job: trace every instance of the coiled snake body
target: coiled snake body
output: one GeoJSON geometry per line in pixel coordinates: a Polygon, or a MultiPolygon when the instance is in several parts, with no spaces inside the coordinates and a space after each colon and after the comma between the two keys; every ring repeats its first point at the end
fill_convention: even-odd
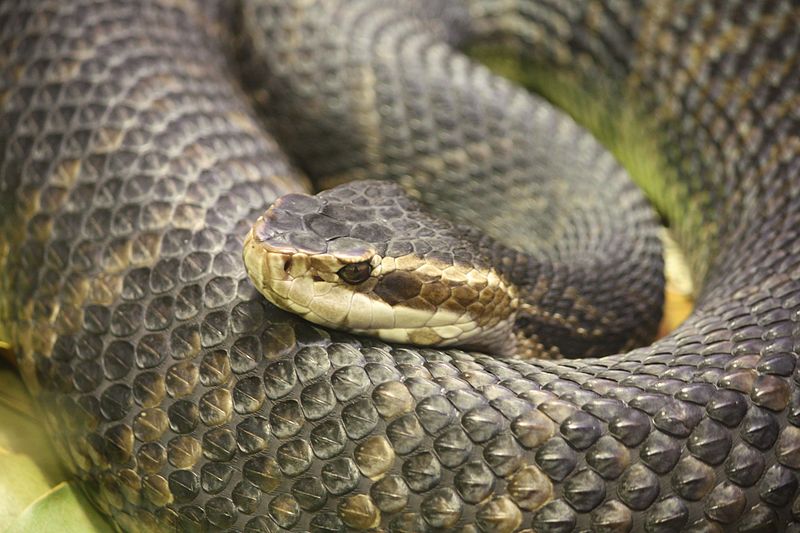
{"type": "MultiPolygon", "coordinates": [[[[573,1],[543,0],[400,3],[267,1],[7,2],[0,5],[0,339],[11,341],[29,388],[36,394],[62,460],[86,482],[99,508],[124,530],[430,530],[459,528],[469,531],[766,531],[796,529],[797,470],[800,468],[800,394],[795,379],[800,310],[800,12],[793,2],[573,1]],[[501,46],[541,75],[527,81],[590,125],[615,150],[681,240],[702,286],[694,314],[681,327],[655,344],[619,355],[570,361],[499,359],[485,354],[449,349],[403,347],[325,330],[271,307],[251,286],[241,258],[244,234],[276,197],[308,189],[283,150],[308,172],[331,182],[358,177],[393,177],[421,192],[432,206],[457,205],[468,219],[541,259],[537,264],[560,265],[541,275],[569,306],[617,317],[637,343],[651,334],[657,316],[631,323],[630,318],[659,303],[657,276],[619,270],[622,260],[639,253],[644,261],[623,264],[658,266],[653,219],[617,165],[565,117],[459,56],[448,45],[463,45],[488,58],[501,46]],[[492,196],[498,186],[521,192],[527,179],[562,173],[577,190],[558,190],[564,179],[531,181],[542,198],[564,199],[522,223],[519,215],[532,204],[492,196]],[[551,260],[592,248],[586,242],[630,243],[609,252],[608,273],[551,260]],[[591,305],[574,306],[577,284],[594,295],[591,305]],[[543,236],[541,244],[514,242],[518,231],[543,236]],[[628,206],[617,218],[604,193],[628,206]],[[641,240],[621,221],[642,223],[641,240]],[[598,286],[625,304],[607,302],[598,286]]],[[[605,350],[626,344],[613,334],[605,350]]]]}

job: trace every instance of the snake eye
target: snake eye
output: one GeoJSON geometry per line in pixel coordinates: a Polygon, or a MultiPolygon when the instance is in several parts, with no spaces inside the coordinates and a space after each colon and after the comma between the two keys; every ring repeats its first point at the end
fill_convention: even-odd
{"type": "Polygon", "coordinates": [[[369,278],[372,268],[368,262],[357,263],[349,264],[341,268],[338,272],[339,277],[347,283],[350,284],[359,284],[365,281],[369,278]]]}

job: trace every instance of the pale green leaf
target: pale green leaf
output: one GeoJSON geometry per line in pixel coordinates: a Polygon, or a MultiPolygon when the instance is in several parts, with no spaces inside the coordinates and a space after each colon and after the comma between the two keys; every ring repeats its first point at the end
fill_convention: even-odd
{"type": "MultiPolygon", "coordinates": [[[[34,405],[16,372],[0,363],[0,448],[11,453],[23,453],[34,461],[51,486],[65,479],[65,474],[52,447],[40,421],[34,405]]],[[[4,475],[0,470],[0,485],[4,484],[4,475]]]]}
{"type": "Polygon", "coordinates": [[[40,417],[16,371],[0,362],[0,531],[25,532],[59,532],[104,533],[112,531],[110,527],[86,499],[76,482],[65,483],[67,476],[61,466],[40,421],[40,417]]]}
{"type": "Polygon", "coordinates": [[[23,454],[0,452],[0,532],[8,527],[18,515],[24,511],[30,504],[50,489],[50,484],[37,465],[30,457],[23,454]]]}
{"type": "Polygon", "coordinates": [[[44,533],[112,533],[112,529],[90,504],[76,483],[60,483],[31,504],[11,525],[5,533],[27,533],[31,532],[44,533]]]}

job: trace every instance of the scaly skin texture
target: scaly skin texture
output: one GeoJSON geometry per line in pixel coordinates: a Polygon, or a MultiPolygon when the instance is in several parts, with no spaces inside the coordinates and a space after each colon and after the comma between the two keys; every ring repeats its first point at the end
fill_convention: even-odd
{"type": "Polygon", "coordinates": [[[474,231],[428,213],[397,184],[389,181],[370,180],[347,183],[312,196],[292,194],[280,198],[258,219],[245,239],[243,254],[244,265],[254,285],[269,301],[314,323],[340,330],[370,335],[386,341],[421,346],[460,346],[498,354],[515,355],[518,349],[512,331],[519,306],[518,289],[492,265],[482,239],[469,239],[474,231]],[[348,269],[359,265],[359,275],[341,275],[348,269]]]}
{"type": "MultiPolygon", "coordinates": [[[[614,357],[565,362],[505,361],[476,353],[401,348],[319,329],[270,307],[252,288],[240,260],[241,242],[250,224],[277,196],[306,186],[253,116],[221,49],[228,18],[214,3],[49,1],[0,4],[0,69],[0,336],[11,343],[65,463],[87,483],[98,505],[123,529],[274,531],[368,529],[419,531],[438,526],[476,531],[734,531],[793,531],[800,464],[800,395],[795,380],[800,302],[800,168],[797,103],[800,87],[798,15],[792,2],[572,1],[471,2],[470,18],[430,3],[431,25],[466,24],[475,40],[501,33],[524,54],[552,68],[559,76],[614,86],[613,101],[639,101],[647,137],[637,137],[669,172],[641,181],[691,254],[704,282],[696,310],[683,326],[654,345],[614,357]]],[[[267,108],[267,91],[256,97],[267,108]]]]}
{"type": "Polygon", "coordinates": [[[595,139],[558,110],[455,52],[449,45],[464,45],[470,37],[466,7],[456,2],[331,1],[298,3],[281,0],[259,0],[245,4],[243,32],[252,37],[252,57],[243,63],[248,85],[269,95],[262,109],[282,144],[315,181],[328,185],[365,177],[397,180],[435,213],[483,230],[474,251],[485,254],[516,285],[527,310],[519,314],[513,330],[529,346],[518,354],[539,357],[574,357],[607,355],[651,341],[661,312],[663,285],[661,249],[653,212],[638,188],[595,139]]]}

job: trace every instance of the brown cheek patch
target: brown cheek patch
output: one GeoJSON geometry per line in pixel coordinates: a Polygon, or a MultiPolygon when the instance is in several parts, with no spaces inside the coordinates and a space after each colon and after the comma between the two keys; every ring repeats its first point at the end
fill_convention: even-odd
{"type": "Polygon", "coordinates": [[[489,321],[494,319],[486,316],[485,311],[485,306],[477,302],[467,307],[466,311],[471,315],[469,316],[475,317],[477,322],[481,326],[485,326],[489,321]]]}
{"type": "Polygon", "coordinates": [[[465,307],[477,301],[480,293],[465,283],[454,288],[452,291],[453,298],[460,304],[465,307]]]}
{"type": "Polygon", "coordinates": [[[402,271],[395,271],[384,276],[378,283],[373,292],[390,305],[395,305],[406,301],[416,297],[420,294],[422,287],[422,282],[415,275],[402,271]]]}
{"type": "Polygon", "coordinates": [[[489,286],[487,282],[485,281],[476,281],[469,284],[474,289],[479,292],[483,291],[489,286]]]}
{"type": "Polygon", "coordinates": [[[441,308],[446,311],[454,313],[458,315],[462,315],[466,311],[467,307],[466,305],[463,305],[453,299],[448,299],[445,303],[441,305],[441,308]]]}
{"type": "Polygon", "coordinates": [[[415,330],[409,333],[409,339],[411,343],[424,346],[438,343],[443,339],[432,330],[426,328],[421,330],[415,330]]]}
{"type": "Polygon", "coordinates": [[[427,283],[422,286],[420,293],[420,297],[432,304],[436,306],[441,304],[451,297],[451,289],[442,283],[432,282],[434,283],[427,283]]]}
{"type": "Polygon", "coordinates": [[[478,301],[482,304],[487,306],[491,304],[495,298],[498,293],[498,291],[492,288],[484,288],[481,292],[478,301]]]}
{"type": "Polygon", "coordinates": [[[418,310],[425,311],[432,315],[437,311],[437,307],[420,297],[416,297],[403,303],[403,305],[409,308],[418,310]]]}

